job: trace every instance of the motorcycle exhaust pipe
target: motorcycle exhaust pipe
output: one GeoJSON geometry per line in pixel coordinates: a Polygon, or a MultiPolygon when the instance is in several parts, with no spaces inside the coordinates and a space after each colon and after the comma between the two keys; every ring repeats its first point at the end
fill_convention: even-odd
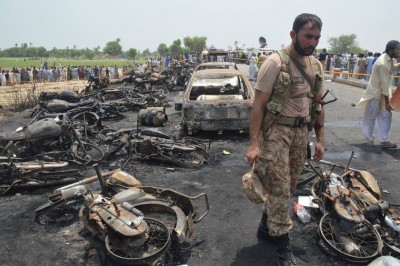
{"type": "Polygon", "coordinates": [[[341,246],[344,250],[347,253],[351,255],[359,255],[360,253],[360,248],[353,242],[351,238],[345,235],[340,235],[338,238],[341,246]]]}
{"type": "Polygon", "coordinates": [[[86,186],[82,185],[74,187],[73,187],[63,190],[61,190],[61,197],[63,200],[67,200],[74,199],[81,197],[88,190],[86,186]]]}
{"type": "Polygon", "coordinates": [[[56,168],[60,168],[68,166],[70,164],[67,162],[20,162],[22,163],[17,163],[14,165],[18,166],[16,167],[24,171],[33,170],[51,169],[56,168]]]}
{"type": "Polygon", "coordinates": [[[41,183],[34,181],[30,181],[26,183],[21,184],[17,184],[13,187],[16,188],[23,188],[21,189],[30,188],[40,188],[53,186],[57,185],[61,185],[70,183],[76,180],[76,178],[72,178],[64,178],[60,180],[49,180],[45,183],[41,183]]]}

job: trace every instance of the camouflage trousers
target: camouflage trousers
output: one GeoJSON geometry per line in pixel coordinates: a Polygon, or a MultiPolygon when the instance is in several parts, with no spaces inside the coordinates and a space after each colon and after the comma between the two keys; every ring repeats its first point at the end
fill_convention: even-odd
{"type": "Polygon", "coordinates": [[[279,236],[289,232],[293,225],[289,214],[290,202],[291,196],[295,190],[298,178],[304,167],[308,138],[308,130],[306,126],[301,128],[292,128],[284,125],[274,124],[267,131],[260,135],[259,143],[260,151],[260,155],[256,163],[254,171],[258,176],[263,186],[267,193],[267,199],[264,210],[268,217],[267,225],[271,236],[279,236]]]}

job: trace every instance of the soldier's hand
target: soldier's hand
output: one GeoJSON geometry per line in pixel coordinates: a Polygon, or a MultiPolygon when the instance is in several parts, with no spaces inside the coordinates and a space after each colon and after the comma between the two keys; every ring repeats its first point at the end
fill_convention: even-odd
{"type": "Polygon", "coordinates": [[[259,147],[257,146],[255,147],[249,147],[246,153],[246,155],[249,165],[252,167],[255,161],[258,159],[259,155],[259,147]]]}
{"type": "Polygon", "coordinates": [[[318,141],[315,145],[315,149],[314,156],[313,160],[318,161],[319,161],[323,158],[324,152],[325,149],[323,144],[319,142],[318,141]]]}

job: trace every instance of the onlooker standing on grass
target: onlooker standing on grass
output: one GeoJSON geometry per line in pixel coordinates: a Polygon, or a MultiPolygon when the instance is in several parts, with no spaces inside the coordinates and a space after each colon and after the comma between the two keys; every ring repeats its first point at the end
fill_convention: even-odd
{"type": "Polygon", "coordinates": [[[33,78],[33,82],[39,82],[39,72],[34,65],[32,72],[33,78]]]}
{"type": "Polygon", "coordinates": [[[66,81],[67,79],[67,68],[63,67],[62,66],[61,73],[61,81],[66,81]]]}
{"type": "Polygon", "coordinates": [[[57,67],[56,70],[56,82],[60,82],[61,80],[61,71],[60,67],[57,67]]]}
{"type": "Polygon", "coordinates": [[[1,86],[7,86],[6,71],[4,70],[2,70],[2,73],[1,86]]]}
{"type": "Polygon", "coordinates": [[[100,77],[103,78],[106,76],[105,67],[103,66],[101,66],[100,71],[100,77]]]}
{"type": "Polygon", "coordinates": [[[0,86],[4,86],[2,80],[3,82],[3,72],[5,72],[1,70],[1,67],[0,70],[0,86]]]}
{"type": "Polygon", "coordinates": [[[19,85],[21,82],[21,74],[19,70],[18,69],[17,67],[15,70],[16,81],[16,85],[17,83],[19,85]]]}
{"type": "Polygon", "coordinates": [[[32,82],[34,79],[33,78],[33,74],[32,67],[28,68],[28,70],[29,80],[27,80],[32,82]]]}
{"type": "Polygon", "coordinates": [[[48,82],[52,82],[52,78],[53,78],[52,74],[52,70],[51,69],[47,69],[47,78],[48,82]]]}
{"type": "Polygon", "coordinates": [[[11,85],[15,85],[16,83],[16,76],[15,71],[16,71],[14,67],[10,74],[10,81],[11,85]]]}
{"type": "Polygon", "coordinates": [[[396,148],[397,145],[389,141],[389,137],[391,125],[392,115],[391,111],[392,109],[389,103],[389,99],[391,95],[390,84],[390,80],[392,75],[392,71],[400,69],[400,63],[394,64],[392,59],[400,57],[400,41],[392,40],[387,43],[385,51],[386,53],[380,56],[376,61],[372,69],[372,74],[367,87],[362,97],[356,107],[365,107],[362,130],[363,134],[367,141],[367,145],[371,146],[374,145],[374,135],[373,135],[376,119],[378,122],[378,126],[379,140],[381,143],[382,148],[396,148]]]}
{"type": "Polygon", "coordinates": [[[52,74],[52,82],[56,82],[57,80],[57,75],[56,68],[54,65],[52,68],[52,72],[51,70],[52,74]]]}
{"type": "Polygon", "coordinates": [[[119,70],[116,64],[114,67],[114,78],[117,79],[119,78],[119,70]]]}

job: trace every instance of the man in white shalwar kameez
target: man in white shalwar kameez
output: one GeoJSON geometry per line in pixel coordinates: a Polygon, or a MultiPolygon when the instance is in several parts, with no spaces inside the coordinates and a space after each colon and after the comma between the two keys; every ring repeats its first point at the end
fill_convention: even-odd
{"type": "Polygon", "coordinates": [[[389,103],[389,98],[391,97],[390,82],[393,71],[400,69],[400,64],[394,64],[393,59],[400,57],[400,45],[399,41],[393,41],[388,42],[386,46],[385,53],[378,58],[373,66],[371,77],[366,90],[356,107],[364,107],[365,109],[362,130],[363,134],[367,141],[367,145],[370,146],[374,145],[374,138],[373,133],[375,125],[377,119],[378,125],[379,140],[382,148],[396,148],[397,145],[389,141],[389,137],[392,117],[392,109],[389,103]]]}
{"type": "Polygon", "coordinates": [[[252,54],[249,60],[249,76],[248,74],[249,80],[255,80],[255,76],[257,69],[256,63],[256,59],[255,54],[252,54]]]}

